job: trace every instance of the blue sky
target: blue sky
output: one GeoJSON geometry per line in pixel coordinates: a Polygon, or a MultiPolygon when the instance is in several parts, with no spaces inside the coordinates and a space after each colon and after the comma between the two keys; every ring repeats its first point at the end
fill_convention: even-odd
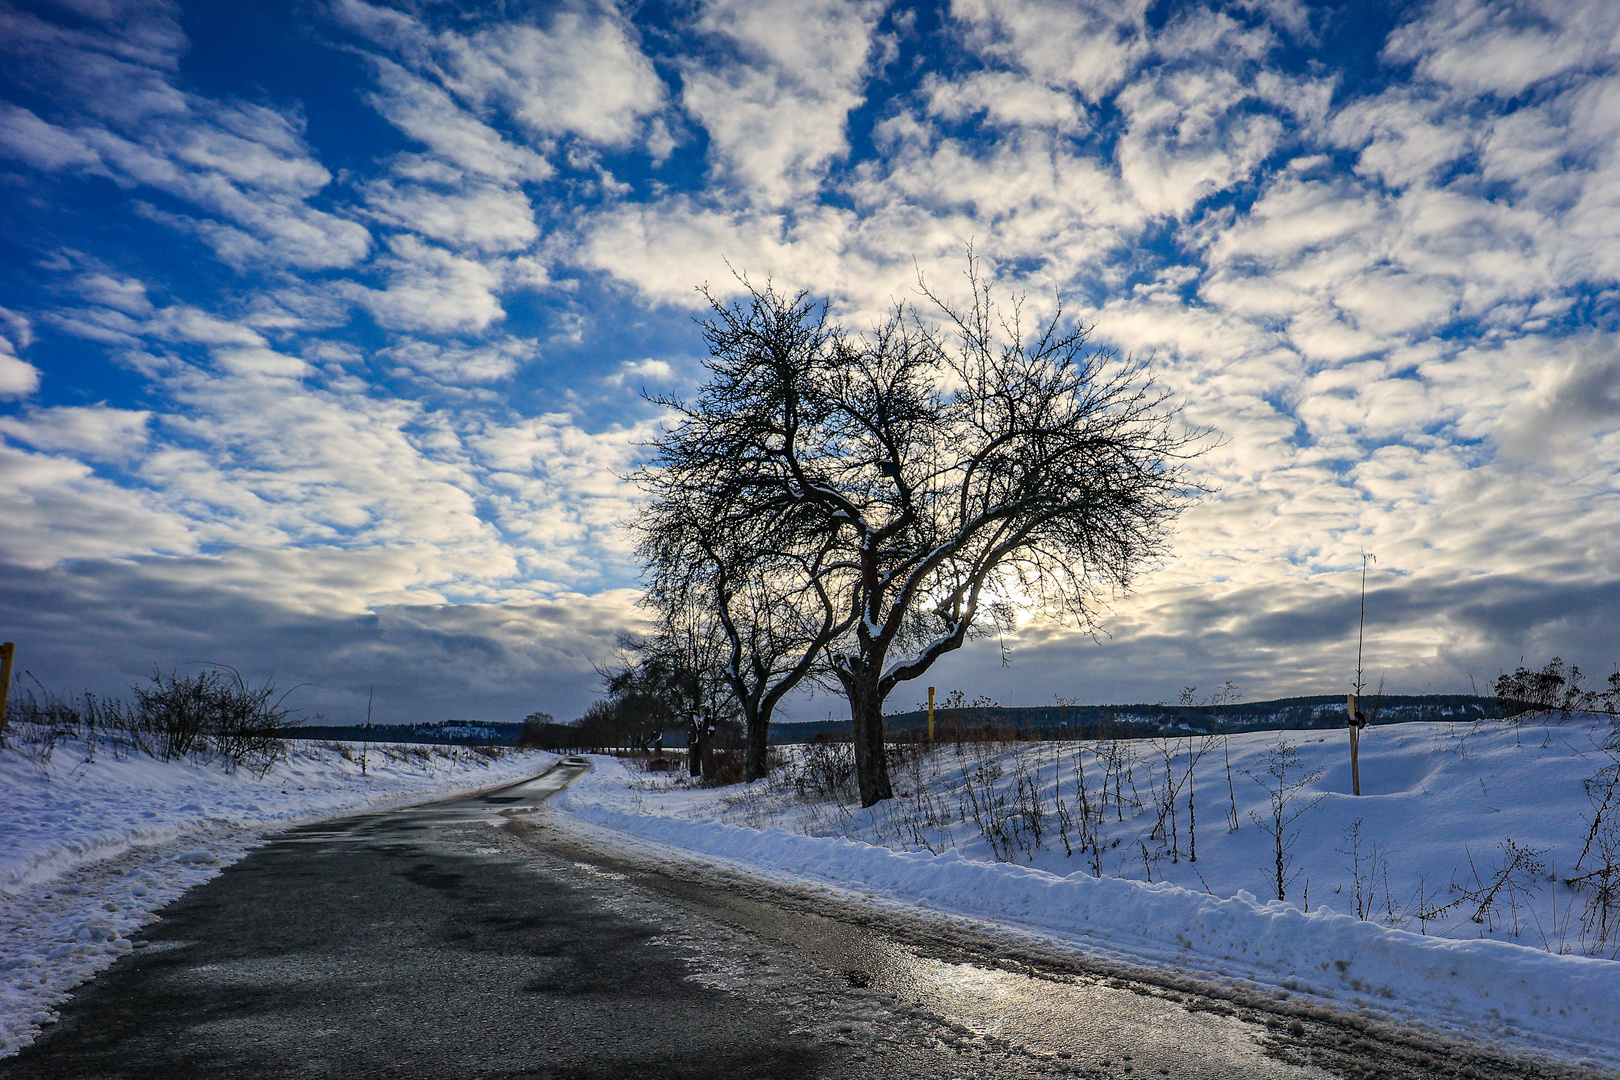
{"type": "MultiPolygon", "coordinates": [[[[380,713],[400,720],[580,713],[617,629],[635,623],[636,568],[622,529],[638,498],[621,480],[662,418],[640,393],[689,393],[700,376],[697,286],[731,287],[727,265],[816,292],[858,326],[927,280],[954,289],[970,241],[1006,291],[1045,311],[1058,293],[1115,348],[1153,358],[1160,382],[1223,441],[1197,465],[1212,493],[1182,519],[1171,557],[1116,602],[1102,639],[1034,621],[1008,641],[964,649],[927,681],[1014,704],[1165,699],[1233,679],[1249,697],[1344,690],[1353,670],[1360,553],[1370,550],[1367,667],[1394,692],[1455,691],[1556,651],[1602,677],[1620,657],[1620,354],[1620,9],[1610,3],[1105,3],[967,0],[937,5],[719,0],[631,5],[278,2],[201,5],[68,0],[0,7],[0,629],[48,686],[117,690],[156,666],[222,662],[293,685],[306,709],[352,720],[375,685],[380,713]]],[[[803,717],[839,711],[820,698],[794,708],[803,717]]]]}

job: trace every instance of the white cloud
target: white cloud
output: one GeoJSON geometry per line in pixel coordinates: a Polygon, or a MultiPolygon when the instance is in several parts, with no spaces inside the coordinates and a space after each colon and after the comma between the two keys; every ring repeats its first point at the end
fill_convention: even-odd
{"type": "Polygon", "coordinates": [[[445,34],[440,40],[451,57],[449,83],[473,104],[498,103],[523,127],[538,135],[553,136],[571,133],[603,145],[626,145],[641,132],[640,120],[664,107],[665,88],[651,64],[632,41],[626,25],[602,12],[557,11],[546,28],[524,24],[483,31],[465,38],[445,34]]]}
{"type": "Polygon", "coordinates": [[[1465,94],[1494,94],[1508,97],[1581,66],[1610,57],[1620,30],[1620,11],[1603,0],[1578,0],[1566,3],[1555,0],[1442,0],[1426,7],[1416,18],[1396,30],[1385,45],[1384,56],[1390,60],[1415,64],[1419,74],[1465,94]]]}
{"type": "Polygon", "coordinates": [[[0,146],[8,155],[39,169],[50,171],[77,169],[89,172],[103,172],[100,155],[80,136],[45,122],[29,110],[0,102],[0,146]]]}
{"type": "Polygon", "coordinates": [[[196,544],[185,521],[165,512],[150,495],[95,475],[89,466],[65,454],[31,453],[0,441],[0,502],[6,506],[6,528],[0,531],[0,559],[28,567],[48,567],[69,559],[190,552],[196,544]]]}
{"type": "Polygon", "coordinates": [[[1578,472],[1601,471],[1600,463],[1614,467],[1620,462],[1603,455],[1596,441],[1620,430],[1620,346],[1612,336],[1596,336],[1529,358],[1520,370],[1495,431],[1495,439],[1507,460],[1518,464],[1543,463],[1578,472]]]}
{"type": "Polygon", "coordinates": [[[42,451],[70,453],[96,460],[118,462],[132,460],[147,443],[149,411],[119,409],[103,406],[79,407],[63,406],[33,410],[24,417],[0,417],[0,433],[42,451]]]}
{"type": "Polygon", "coordinates": [[[32,16],[4,15],[0,21],[20,36],[8,43],[17,49],[30,37],[47,59],[23,56],[24,67],[45,66],[38,76],[53,88],[62,122],[52,122],[16,105],[0,107],[0,148],[38,169],[109,175],[123,183],[149,187],[183,199],[207,217],[169,217],[204,237],[222,257],[239,265],[266,262],[305,269],[349,266],[366,255],[371,240],[362,225],[308,205],[332,178],[305,145],[299,116],[251,104],[226,105],[180,92],[171,85],[177,54],[184,42],[166,5],[135,11],[132,25],[117,22],[101,30],[62,31],[32,16]]]}
{"type": "MultiPolygon", "coordinates": [[[[554,9],[545,25],[515,21],[465,34],[449,29],[433,30],[411,15],[355,0],[339,0],[331,10],[346,24],[396,54],[425,80],[401,95],[405,82],[383,62],[384,80],[392,94],[414,98],[417,103],[389,116],[415,136],[431,143],[437,141],[427,134],[434,125],[421,109],[428,98],[426,78],[449,91],[476,113],[499,108],[534,136],[551,137],[572,134],[603,145],[624,145],[642,133],[642,119],[663,109],[666,91],[654,68],[632,38],[632,29],[607,6],[554,9]]],[[[442,125],[458,107],[444,94],[426,106],[442,125]]]]}
{"type": "Polygon", "coordinates": [[[0,50],[8,54],[12,69],[52,99],[117,125],[139,124],[157,118],[182,115],[187,109],[186,96],[173,86],[172,76],[187,45],[176,5],[158,0],[75,10],[72,29],[10,7],[0,11],[0,50]]]}
{"type": "MultiPolygon", "coordinates": [[[[555,410],[647,383],[678,390],[690,371],[638,337],[581,338],[595,290],[635,289],[639,334],[683,333],[701,283],[732,294],[732,267],[823,295],[855,326],[914,292],[916,268],[950,294],[970,239],[1008,290],[1027,288],[1031,314],[1049,310],[1054,289],[1111,344],[1155,358],[1160,381],[1225,440],[1193,465],[1213,491],[1183,520],[1176,557],[1120,606],[1113,654],[1246,666],[1290,690],[1337,677],[1334,611],[1364,547],[1415,601],[1378,646],[1380,662],[1436,673],[1508,639],[1553,640],[1543,621],[1510,613],[1521,586],[1594,580],[1620,559],[1612,477],[1620,473],[1620,372],[1610,338],[1571,336],[1607,318],[1620,272],[1620,102],[1612,5],[1441,2],[1421,7],[1390,41],[1376,93],[1331,68],[1289,75],[1278,42],[1310,43],[1310,14],[1287,0],[1241,2],[1242,19],[1199,7],[1150,28],[1145,5],[955,1],[941,41],[970,50],[878,109],[870,156],[844,168],[850,116],[889,57],[880,5],[702,3],[677,13],[700,33],[645,38],[684,85],[679,116],[631,24],[608,7],[567,7],[497,25],[346,1],[333,9],[375,54],[371,104],[413,144],[376,160],[321,161],[295,108],[213,102],[179,89],[180,25],[162,7],[53,30],[37,16],[0,14],[0,32],[56,59],[27,66],[32,108],[0,110],[0,149],[28,169],[115,179],[150,219],[200,236],[246,273],[209,308],[171,300],[172,279],[62,251],[49,259],[61,285],[36,321],[94,343],[148,385],[128,406],[18,407],[0,425],[9,558],[85,558],[126,593],[274,601],[314,626],[370,614],[415,642],[462,634],[497,651],[567,635],[565,589],[608,589],[634,579],[624,531],[640,495],[622,480],[657,421],[603,428],[562,412],[518,418],[507,403],[532,400],[536,333],[604,346],[602,359],[568,369],[560,349],[542,375],[555,410]],[[622,183],[604,171],[615,153],[669,155],[695,119],[708,131],[709,181],[691,186],[685,158],[622,183]],[[544,305],[507,299],[519,289],[547,289],[544,305]],[[394,234],[375,255],[365,224],[394,234]],[[358,305],[377,326],[346,326],[358,305]]],[[[0,349],[0,394],[33,394],[44,362],[15,318],[0,349]]],[[[628,617],[622,603],[580,599],[585,637],[628,617]]],[[[1031,648],[1060,649],[1062,634],[1030,629],[1031,648]]]]}
{"type": "Polygon", "coordinates": [[[0,397],[23,397],[32,393],[38,388],[40,375],[38,370],[12,353],[8,347],[0,347],[0,397]]]}
{"type": "Polygon", "coordinates": [[[530,565],[541,573],[562,578],[576,577],[583,571],[601,572],[609,561],[627,568],[632,560],[632,540],[620,525],[632,517],[641,497],[636,488],[623,479],[644,452],[644,444],[658,432],[656,420],[594,433],[583,430],[567,416],[553,414],[487,427],[469,436],[468,443],[488,466],[488,498],[503,529],[530,548],[530,565]]]}
{"type": "Polygon", "coordinates": [[[1199,10],[1170,24],[1154,42],[1154,52],[1167,62],[1142,71],[1115,95],[1128,123],[1116,154],[1122,176],[1144,208],[1152,215],[1183,216],[1206,197],[1249,179],[1281,143],[1285,130],[1279,116],[1252,108],[1274,97],[1288,98],[1288,89],[1260,79],[1258,65],[1276,44],[1270,31],[1246,29],[1226,15],[1199,10]]]}
{"type": "Polygon", "coordinates": [[[646,383],[669,383],[674,373],[674,369],[668,361],[649,358],[633,361],[626,360],[620,363],[618,371],[604,377],[604,382],[614,387],[635,386],[646,383]]]}
{"type": "Polygon", "coordinates": [[[1303,43],[1315,44],[1317,40],[1310,27],[1310,12],[1303,0],[1237,0],[1237,7],[1262,14],[1274,24],[1284,29],[1291,36],[1303,43]]]}
{"type": "MultiPolygon", "coordinates": [[[[83,294],[143,313],[135,317],[111,307],[85,309],[78,317],[88,324],[117,318],[130,339],[166,344],[174,353],[146,369],[163,408],[136,410],[90,407],[39,409],[0,422],[0,434],[38,452],[7,451],[0,465],[17,511],[17,542],[0,555],[49,566],[61,558],[124,558],[222,548],[220,559],[151,565],[149,575],[169,565],[187,583],[253,591],[282,571],[276,604],[312,615],[354,614],[383,606],[533,600],[583,581],[612,583],[630,576],[630,552],[618,524],[633,511],[638,494],[620,479],[642,452],[653,422],[589,433],[563,414],[522,421],[478,409],[442,410],[394,397],[344,374],[345,355],[328,387],[309,361],[277,350],[255,328],[190,306],[153,307],[139,282],[91,273],[80,279],[83,294]],[[136,483],[126,487],[90,469],[92,460],[114,466],[136,483]]],[[[409,339],[379,352],[376,358],[451,384],[507,377],[535,349],[523,339],[505,338],[476,347],[409,339]]]]}
{"type": "Polygon", "coordinates": [[[411,370],[446,383],[458,385],[493,382],[509,377],[526,361],[535,356],[536,350],[532,342],[510,337],[475,347],[464,347],[417,339],[404,341],[380,351],[379,358],[398,363],[411,370]]]}
{"type": "Polygon", "coordinates": [[[1084,131],[1088,125],[1083,106],[1070,94],[1056,90],[1037,80],[1007,72],[976,72],[961,80],[930,77],[925,89],[931,113],[950,120],[964,120],[981,113],[993,124],[1015,127],[1035,126],[1076,134],[1084,131]]]}
{"type": "Polygon", "coordinates": [[[817,190],[825,167],[847,151],[847,114],[862,101],[861,89],[873,49],[873,33],[882,8],[875,2],[845,3],[823,0],[807,3],[706,0],[697,27],[721,40],[734,58],[723,64],[689,62],[685,69],[682,103],[708,130],[714,165],[737,197],[768,207],[780,206],[817,190]]]}
{"type": "Polygon", "coordinates": [[[540,235],[529,199],[520,190],[485,184],[470,184],[446,191],[424,186],[378,181],[367,190],[367,207],[383,222],[455,246],[489,252],[517,251],[533,244],[540,235]]]}
{"type": "Polygon", "coordinates": [[[1239,107],[1251,92],[1231,73],[1207,69],[1185,70],[1135,82],[1120,92],[1119,99],[1130,121],[1118,152],[1121,175],[1143,207],[1153,215],[1183,216],[1204,198],[1249,178],[1278,145],[1283,133],[1282,123],[1274,116],[1246,114],[1239,107]]]}
{"type": "Polygon", "coordinates": [[[4,323],[6,332],[0,336],[0,397],[25,397],[39,388],[40,372],[17,354],[19,350],[27,347],[32,341],[32,326],[27,318],[0,306],[0,323],[4,323]]]}
{"type": "Polygon", "coordinates": [[[1481,133],[1477,124],[1457,115],[1447,101],[1415,97],[1407,87],[1373,99],[1351,103],[1334,117],[1332,128],[1338,144],[1359,149],[1357,172],[1377,178],[1391,188],[1402,188],[1427,178],[1471,150],[1481,133]]]}
{"type": "Polygon", "coordinates": [[[950,13],[962,28],[969,46],[986,56],[1025,71],[1052,86],[1071,88],[1095,103],[1123,82],[1147,53],[1145,16],[1148,5],[1145,1],[1080,3],[1051,0],[1014,0],[1004,3],[991,3],[986,0],[953,0],[950,13]]]}
{"type": "Polygon", "coordinates": [[[77,283],[78,290],[92,301],[130,316],[142,316],[152,313],[153,307],[148,297],[145,283],[133,278],[120,278],[104,272],[91,272],[82,276],[77,283]]]}
{"type": "Polygon", "coordinates": [[[460,107],[446,90],[392,62],[376,58],[379,88],[369,99],[383,116],[429,150],[432,158],[402,157],[394,170],[407,178],[445,183],[460,182],[464,173],[505,184],[544,180],[555,171],[542,155],[530,148],[513,143],[475,115],[460,107]]]}
{"type": "Polygon", "coordinates": [[[343,292],[370,311],[379,323],[391,330],[443,332],[482,331],[505,314],[494,292],[500,281],[496,273],[481,263],[452,254],[404,234],[389,241],[391,254],[376,261],[389,277],[384,289],[372,289],[350,282],[343,283],[343,292]]]}

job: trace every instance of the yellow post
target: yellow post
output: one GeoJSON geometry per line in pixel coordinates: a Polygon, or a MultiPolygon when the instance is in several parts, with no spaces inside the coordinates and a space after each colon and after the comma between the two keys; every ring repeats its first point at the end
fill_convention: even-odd
{"type": "MultiPolygon", "coordinates": [[[[928,690],[929,705],[928,706],[928,733],[930,745],[934,742],[935,727],[934,724],[934,713],[935,687],[929,685],[928,690]]],[[[1,697],[0,701],[4,701],[1,697]]]]}
{"type": "Polygon", "coordinates": [[[0,734],[3,734],[6,724],[8,698],[12,674],[15,647],[14,643],[8,642],[0,644],[0,734]]]}

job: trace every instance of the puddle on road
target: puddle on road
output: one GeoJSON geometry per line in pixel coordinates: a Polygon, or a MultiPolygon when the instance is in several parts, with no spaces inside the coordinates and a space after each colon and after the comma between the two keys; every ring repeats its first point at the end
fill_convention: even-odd
{"type": "Polygon", "coordinates": [[[975,1032],[991,1035],[1035,1051],[1052,1053],[1099,1065],[1135,1063],[1138,1070],[1166,1070],[1177,1077],[1297,1077],[1307,1072],[1265,1056],[1247,1023],[1207,1012],[1190,1012],[1177,1003],[1092,982],[1045,979],[999,970],[912,956],[909,966],[912,992],[918,1004],[975,1032]]]}
{"type": "Polygon", "coordinates": [[[1279,1061],[1264,1054],[1252,1025],[1233,1017],[1205,1011],[1189,1011],[1177,1002],[1080,978],[1061,976],[1041,977],[969,963],[944,961],[918,955],[893,942],[871,935],[855,949],[860,966],[845,973],[852,984],[890,993],[972,1033],[997,1039],[1039,1056],[1051,1056],[1124,1074],[1167,1075],[1185,1079],[1328,1077],[1328,1073],[1279,1061]]]}
{"type": "MultiPolygon", "coordinates": [[[[1170,1076],[1187,1080],[1330,1080],[1332,1074],[1318,1068],[1291,1064],[1267,1055],[1260,1042],[1261,1029],[1235,1016],[1211,1011],[1191,1011],[1178,1001],[1082,976],[1028,974],[970,960],[940,960],[883,934],[801,908],[785,907],[739,889],[688,882],[525,831],[530,842],[558,853],[573,870],[616,883],[631,880],[694,905],[709,916],[757,935],[849,980],[851,987],[868,995],[889,995],[912,1015],[941,1018],[936,1034],[941,1042],[972,1050],[980,1038],[1020,1049],[1037,1059],[1059,1059],[1064,1066],[1130,1077],[1170,1076]]],[[[478,820],[518,827],[506,807],[484,797],[413,810],[414,823],[441,825],[478,820]]],[[[534,807],[573,777],[549,774],[500,795],[522,795],[534,807]]],[[[691,957],[700,966],[715,967],[719,959],[711,939],[691,957]]],[[[753,959],[725,972],[725,982],[759,976],[753,959]]]]}

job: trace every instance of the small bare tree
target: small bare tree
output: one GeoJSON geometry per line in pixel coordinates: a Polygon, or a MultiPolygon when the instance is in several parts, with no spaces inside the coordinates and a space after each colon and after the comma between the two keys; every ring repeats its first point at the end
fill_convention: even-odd
{"type": "Polygon", "coordinates": [[[827,669],[850,703],[861,802],[867,807],[892,796],[884,747],[883,703],[895,686],[924,674],[938,658],[1011,616],[1013,602],[1032,603],[1094,631],[1106,595],[1127,589],[1142,565],[1163,553],[1168,527],[1195,489],[1183,472],[1198,435],[1181,429],[1163,393],[1151,387],[1143,365],[1088,346],[1089,328],[1064,321],[1061,310],[1031,335],[1024,331],[1019,303],[1001,314],[969,254],[971,304],[959,312],[918,282],[940,319],[934,324],[901,303],[881,325],[855,339],[826,323],[825,308],[746,283],[747,298],[729,306],[711,299],[709,382],[693,402],[667,400],[679,418],[640,477],[657,499],[700,491],[711,516],[733,528],[741,573],[748,574],[761,551],[773,573],[796,567],[797,582],[781,590],[809,608],[828,598],[838,632],[823,650],[827,669]]]}
{"type": "Polygon", "coordinates": [[[1268,871],[1278,900],[1285,900],[1288,887],[1298,875],[1293,866],[1293,846],[1303,827],[1295,824],[1301,816],[1321,802],[1323,795],[1305,795],[1305,790],[1322,776],[1322,769],[1303,771],[1297,748],[1283,738],[1267,754],[1264,773],[1245,772],[1251,779],[1265,789],[1270,799],[1266,814],[1251,810],[1250,819],[1273,840],[1273,864],[1268,871]]]}
{"type": "MultiPolygon", "coordinates": [[[[1353,795],[1361,795],[1359,764],[1359,743],[1362,731],[1377,719],[1378,708],[1375,704],[1371,717],[1362,710],[1365,683],[1362,652],[1364,635],[1366,596],[1366,580],[1368,561],[1376,562],[1376,556],[1371,553],[1362,552],[1362,561],[1360,615],[1358,625],[1358,641],[1357,664],[1353,687],[1354,693],[1347,698],[1348,725],[1353,795]]],[[[1383,684],[1381,679],[1378,700],[1380,704],[1383,684]]]]}
{"type": "Polygon", "coordinates": [[[1504,717],[1514,722],[1521,722],[1526,715],[1555,715],[1565,720],[1572,712],[1589,710],[1613,712],[1620,693],[1620,673],[1610,677],[1611,690],[1604,692],[1585,691],[1581,686],[1583,674],[1578,666],[1565,664],[1561,657],[1555,656],[1544,668],[1533,670],[1521,665],[1512,673],[1499,676],[1493,687],[1504,717]]]}
{"type": "Polygon", "coordinates": [[[720,674],[725,650],[709,612],[697,607],[664,613],[651,634],[620,634],[617,660],[613,666],[599,669],[609,697],[598,705],[618,714],[608,726],[629,742],[648,743],[670,728],[685,731],[690,776],[705,776],[705,762],[711,738],[731,699],[720,674]]]}

